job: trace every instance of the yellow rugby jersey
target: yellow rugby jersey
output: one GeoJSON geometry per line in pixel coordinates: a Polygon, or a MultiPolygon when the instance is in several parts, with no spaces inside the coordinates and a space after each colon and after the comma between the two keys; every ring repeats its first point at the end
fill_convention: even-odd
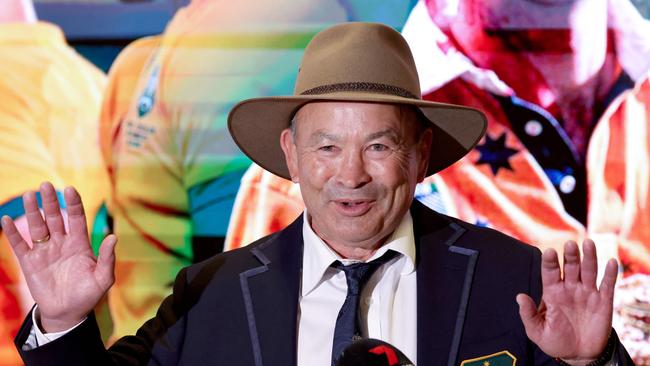
{"type": "MultiPolygon", "coordinates": [[[[21,195],[27,191],[37,189],[42,181],[50,180],[60,194],[67,185],[74,185],[82,196],[91,228],[95,225],[94,218],[101,209],[108,186],[99,150],[97,129],[100,106],[105,80],[104,74],[66,44],[63,34],[58,27],[45,23],[27,24],[0,24],[0,124],[0,215],[8,215],[15,219],[23,216],[21,195]]],[[[34,303],[24,285],[20,281],[19,269],[6,238],[0,233],[0,359],[7,364],[21,364],[13,344],[13,338],[25,314],[34,303]]]]}

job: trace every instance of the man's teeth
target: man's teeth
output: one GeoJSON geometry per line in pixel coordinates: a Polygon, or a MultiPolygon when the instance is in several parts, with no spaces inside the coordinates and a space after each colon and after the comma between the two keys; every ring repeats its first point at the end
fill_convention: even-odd
{"type": "Polygon", "coordinates": [[[361,202],[343,202],[343,205],[348,206],[352,206],[357,205],[363,203],[361,202]]]}

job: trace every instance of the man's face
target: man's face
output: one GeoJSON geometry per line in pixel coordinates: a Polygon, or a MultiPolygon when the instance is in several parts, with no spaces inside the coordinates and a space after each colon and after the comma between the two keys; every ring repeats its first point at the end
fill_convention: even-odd
{"type": "Polygon", "coordinates": [[[281,141],[292,179],[300,184],[300,188],[314,231],[329,244],[343,245],[356,248],[376,249],[390,233],[394,231],[411,204],[416,184],[425,177],[431,141],[431,131],[427,129],[424,133],[417,133],[418,125],[414,111],[388,104],[345,102],[315,102],[306,105],[300,109],[296,116],[295,141],[289,128],[282,133],[281,141]]]}

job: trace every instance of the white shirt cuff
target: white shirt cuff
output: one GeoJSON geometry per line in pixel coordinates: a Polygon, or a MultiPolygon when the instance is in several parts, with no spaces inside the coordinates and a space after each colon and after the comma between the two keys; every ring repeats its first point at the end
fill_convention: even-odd
{"type": "Polygon", "coordinates": [[[37,312],[38,306],[36,305],[32,312],[32,319],[33,325],[30,331],[30,333],[26,341],[22,346],[22,350],[31,350],[44,345],[53,341],[63,336],[73,330],[86,320],[88,318],[85,318],[80,322],[74,326],[66,330],[58,332],[47,333],[43,333],[40,329],[38,325],[40,322],[40,313],[37,312]]]}

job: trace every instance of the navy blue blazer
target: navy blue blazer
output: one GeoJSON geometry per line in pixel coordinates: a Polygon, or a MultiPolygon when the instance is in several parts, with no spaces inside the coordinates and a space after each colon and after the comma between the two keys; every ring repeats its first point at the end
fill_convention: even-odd
{"type": "MultiPolygon", "coordinates": [[[[78,327],[60,339],[29,351],[20,350],[32,326],[31,316],[27,317],[16,339],[16,345],[26,365],[219,365],[288,366],[296,364],[297,311],[299,298],[303,246],[302,216],[285,229],[243,248],[217,255],[206,261],[186,268],[179,272],[171,296],[164,300],[155,317],[144,324],[135,335],[122,338],[106,351],[103,345],[93,315],[78,327]]],[[[519,316],[515,297],[519,292],[528,293],[538,302],[541,297],[540,265],[541,255],[539,250],[491,229],[478,227],[434,212],[415,201],[411,208],[417,252],[417,320],[417,365],[457,365],[467,360],[499,359],[497,364],[508,364],[515,359],[517,365],[555,364],[553,360],[544,354],[527,338],[519,316]]],[[[624,349],[619,345],[620,364],[632,364],[624,349]]]]}

